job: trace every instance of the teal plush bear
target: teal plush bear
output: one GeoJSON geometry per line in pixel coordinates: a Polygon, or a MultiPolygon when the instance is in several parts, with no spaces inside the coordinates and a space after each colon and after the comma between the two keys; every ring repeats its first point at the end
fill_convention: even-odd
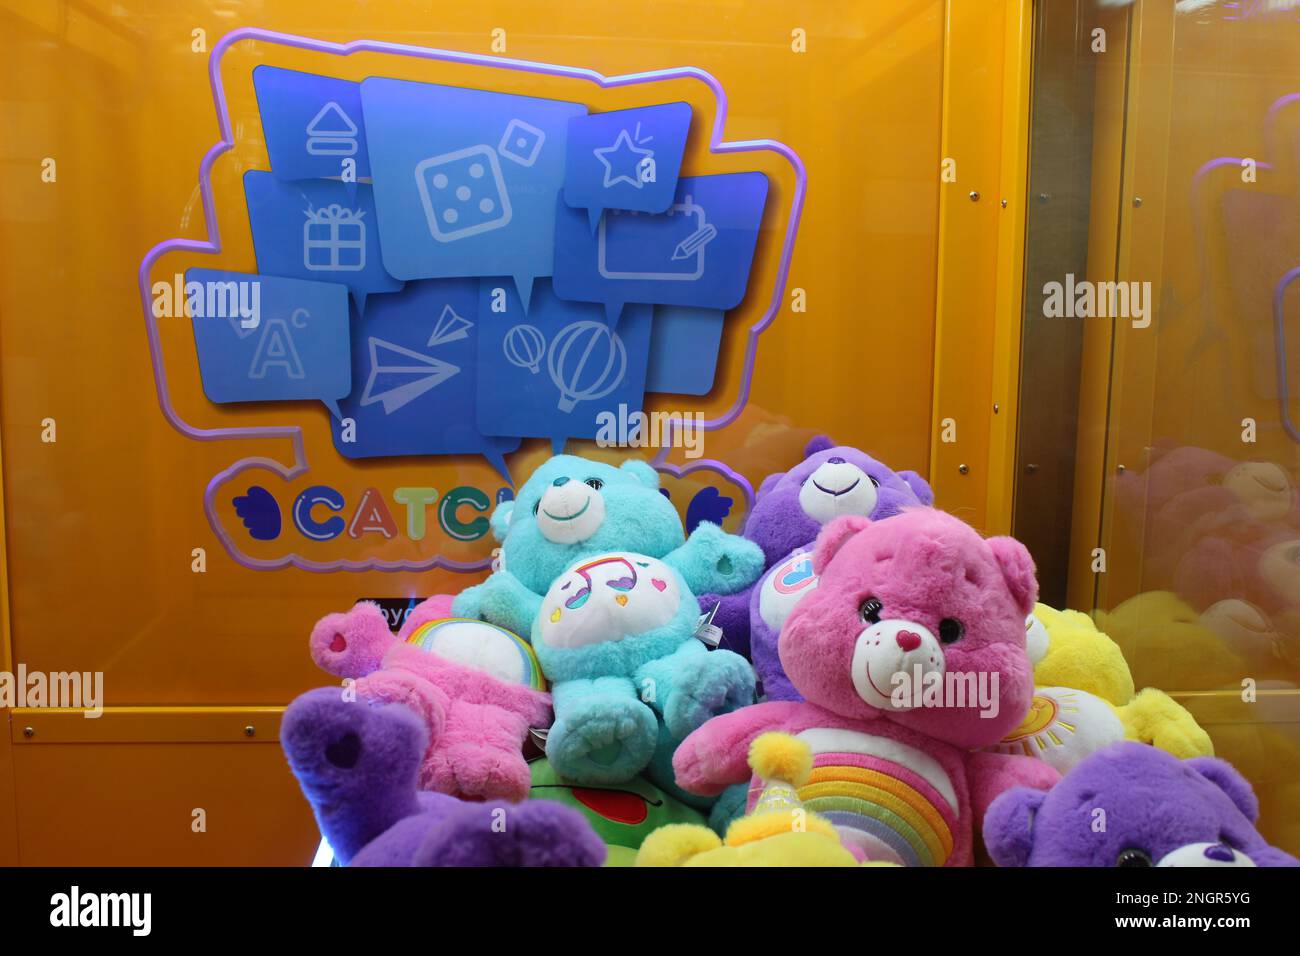
{"type": "Polygon", "coordinates": [[[614,551],[629,551],[661,559],[678,573],[691,593],[731,594],[750,586],[763,571],[764,555],[756,544],[703,521],[687,539],[675,508],[659,490],[659,474],[644,461],[628,460],[619,467],[561,454],[543,463],[519,490],[516,499],[498,505],[491,517],[492,533],[502,545],[498,567],[485,582],[462,591],[451,607],[456,616],[486,620],[521,635],[529,634],[544,595],[558,575],[584,556],[614,551]]]}
{"type": "Polygon", "coordinates": [[[657,751],[670,755],[680,741],[710,718],[753,703],[756,680],[748,661],[731,651],[709,650],[694,637],[701,607],[682,574],[664,560],[627,550],[579,558],[556,577],[544,597],[531,629],[532,645],[552,688],[555,719],[546,738],[546,755],[559,774],[578,784],[611,784],[626,781],[651,766],[657,751]]]}

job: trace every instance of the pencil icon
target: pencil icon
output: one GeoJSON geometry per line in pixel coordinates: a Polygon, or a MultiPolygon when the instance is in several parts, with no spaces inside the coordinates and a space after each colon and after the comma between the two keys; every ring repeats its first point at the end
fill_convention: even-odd
{"type": "Polygon", "coordinates": [[[681,241],[675,248],[671,257],[674,261],[688,258],[694,255],[717,236],[717,229],[711,224],[706,224],[681,241]]]}

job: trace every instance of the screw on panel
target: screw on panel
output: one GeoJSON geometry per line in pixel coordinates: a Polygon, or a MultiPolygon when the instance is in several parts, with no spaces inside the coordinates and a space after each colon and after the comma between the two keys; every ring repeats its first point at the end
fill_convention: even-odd
{"type": "Polygon", "coordinates": [[[1124,465],[1122,464],[1117,466],[1117,473],[1121,474],[1125,473],[1126,469],[1124,465]]]}
{"type": "Polygon", "coordinates": [[[255,734],[255,727],[252,725],[247,725],[244,729],[245,736],[249,737],[253,737],[255,734]]]}
{"type": "Polygon", "coordinates": [[[978,191],[972,190],[968,195],[970,200],[973,202],[978,202],[980,198],[980,195],[978,191]]]}
{"type": "Polygon", "coordinates": [[[959,464],[958,469],[959,473],[964,475],[968,473],[970,468],[965,464],[959,464]]]}
{"type": "Polygon", "coordinates": [[[1036,473],[1039,467],[1036,463],[1028,463],[1026,466],[1027,473],[1032,474],[1036,473]]]}
{"type": "Polygon", "coordinates": [[[998,414],[1000,411],[1000,405],[994,402],[993,409],[994,414],[998,414]]]}
{"type": "Polygon", "coordinates": [[[1001,199],[1000,201],[1000,205],[1003,209],[1007,208],[1008,202],[1006,199],[1001,199]]]}
{"type": "Polygon", "coordinates": [[[30,726],[26,726],[23,730],[24,737],[31,738],[35,736],[35,731],[34,727],[30,726]]]}
{"type": "Polygon", "coordinates": [[[1135,196],[1132,201],[1132,205],[1135,207],[1141,207],[1143,203],[1142,197],[1137,197],[1135,196]]]}

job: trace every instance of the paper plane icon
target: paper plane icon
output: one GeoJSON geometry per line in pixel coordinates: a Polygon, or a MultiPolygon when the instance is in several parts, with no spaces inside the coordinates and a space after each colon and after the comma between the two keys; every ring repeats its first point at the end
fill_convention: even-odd
{"type": "Polygon", "coordinates": [[[469,330],[473,327],[473,323],[457,314],[450,305],[446,305],[435,324],[432,334],[426,344],[431,347],[465,339],[469,334],[469,330]]]}
{"type": "Polygon", "coordinates": [[[373,338],[368,339],[371,368],[360,402],[361,407],[382,402],[385,414],[391,414],[461,371],[459,367],[381,339],[373,338]]]}

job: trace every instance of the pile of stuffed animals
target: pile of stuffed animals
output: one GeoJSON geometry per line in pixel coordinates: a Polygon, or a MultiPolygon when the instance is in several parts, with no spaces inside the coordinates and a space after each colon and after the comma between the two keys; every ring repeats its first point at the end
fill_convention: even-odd
{"type": "Polygon", "coordinates": [[[394,634],[379,608],[367,602],[323,618],[310,633],[312,659],[344,684],[310,691],[289,705],[281,744],[338,862],[347,865],[639,866],[1300,865],[1256,832],[1257,803],[1248,782],[1213,754],[1211,739],[1188,712],[1159,689],[1137,689],[1120,648],[1085,615],[1036,605],[1038,586],[1030,553],[1012,537],[986,537],[933,505],[933,493],[920,475],[894,471],[857,449],[816,438],[796,467],[763,480],[740,536],[703,521],[688,536],[653,467],[637,460],[614,466],[563,454],[546,461],[490,519],[501,550],[489,578],[457,595],[428,598],[394,634]]]}

